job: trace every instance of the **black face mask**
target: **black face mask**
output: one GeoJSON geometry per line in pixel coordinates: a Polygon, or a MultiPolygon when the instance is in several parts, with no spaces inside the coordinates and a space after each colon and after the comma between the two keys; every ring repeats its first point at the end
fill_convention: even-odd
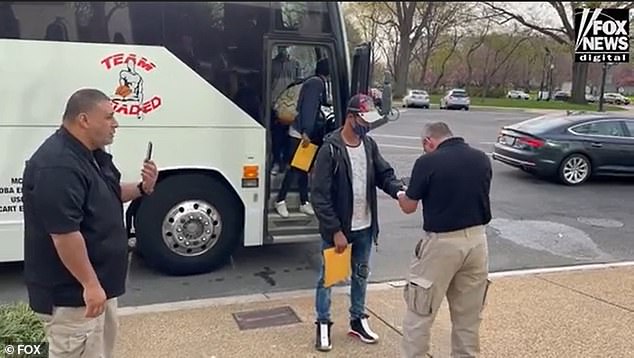
{"type": "Polygon", "coordinates": [[[362,139],[366,136],[370,129],[369,127],[361,125],[355,122],[354,126],[353,127],[353,131],[362,139]]]}

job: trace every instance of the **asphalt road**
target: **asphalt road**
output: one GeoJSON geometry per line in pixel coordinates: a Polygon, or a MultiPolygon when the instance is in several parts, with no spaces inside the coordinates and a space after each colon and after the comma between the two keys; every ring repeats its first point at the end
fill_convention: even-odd
{"type": "MultiPolygon", "coordinates": [[[[518,170],[494,162],[494,178],[492,190],[492,208],[494,218],[488,228],[491,271],[547,267],[576,264],[633,260],[634,213],[631,209],[631,199],[634,195],[634,179],[608,179],[594,180],[580,187],[567,187],[554,183],[539,180],[518,170]]],[[[140,258],[133,257],[127,293],[120,302],[124,306],[255,293],[262,293],[312,288],[316,279],[318,259],[318,243],[305,244],[291,244],[257,248],[241,249],[235,254],[231,264],[216,272],[191,277],[165,277],[149,270],[140,258]]],[[[412,164],[421,153],[419,135],[425,122],[433,120],[445,120],[457,135],[463,136],[470,144],[490,153],[500,126],[536,116],[532,113],[505,111],[449,111],[409,109],[403,112],[399,120],[377,130],[372,133],[381,147],[383,155],[395,168],[399,176],[409,176],[412,164]]],[[[401,213],[396,202],[381,193],[379,202],[381,233],[378,250],[372,252],[371,281],[376,282],[402,279],[407,270],[413,248],[421,234],[421,212],[406,216],[401,213]]],[[[23,287],[21,265],[0,265],[0,303],[27,297],[23,287]]]]}

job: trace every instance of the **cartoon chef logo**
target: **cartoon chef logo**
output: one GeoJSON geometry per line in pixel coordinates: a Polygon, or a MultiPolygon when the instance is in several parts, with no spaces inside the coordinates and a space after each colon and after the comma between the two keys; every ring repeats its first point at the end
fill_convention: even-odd
{"type": "Polygon", "coordinates": [[[144,79],[141,72],[148,73],[155,69],[156,65],[144,57],[140,57],[133,53],[129,54],[118,53],[107,57],[101,61],[107,70],[112,70],[117,68],[121,68],[118,73],[118,83],[111,99],[113,103],[115,112],[121,114],[126,115],[135,116],[139,119],[143,119],[145,115],[159,108],[162,104],[161,96],[155,95],[146,100],[144,85],[144,79]]]}

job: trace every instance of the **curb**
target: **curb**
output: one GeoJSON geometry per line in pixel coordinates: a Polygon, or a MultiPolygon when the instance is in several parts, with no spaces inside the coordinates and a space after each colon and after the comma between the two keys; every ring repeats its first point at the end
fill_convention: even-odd
{"type": "MultiPolygon", "coordinates": [[[[118,316],[125,316],[151,313],[168,312],[223,306],[237,304],[255,303],[279,300],[282,299],[294,299],[303,298],[314,295],[314,289],[304,289],[291,291],[271,293],[264,293],[193,300],[124,307],[118,308],[118,316]]],[[[611,268],[629,267],[634,265],[634,261],[566,266],[532,269],[493,272],[488,275],[490,279],[510,277],[530,276],[540,274],[579,271],[587,271],[611,268]]],[[[381,291],[390,289],[401,288],[406,284],[406,280],[398,280],[385,282],[368,284],[367,291],[381,291]]],[[[333,287],[332,294],[347,294],[349,291],[349,285],[333,287]]]]}

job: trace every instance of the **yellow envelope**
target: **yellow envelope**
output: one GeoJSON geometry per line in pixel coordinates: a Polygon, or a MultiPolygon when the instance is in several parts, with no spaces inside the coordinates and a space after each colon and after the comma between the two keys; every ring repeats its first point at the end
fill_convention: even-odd
{"type": "Polygon", "coordinates": [[[324,286],[329,287],[346,280],[351,276],[351,244],[349,244],[343,252],[339,254],[335,252],[335,248],[328,248],[323,251],[325,269],[324,280],[324,286]]]}
{"type": "Polygon", "coordinates": [[[304,171],[308,172],[310,168],[317,151],[318,146],[310,142],[308,146],[304,147],[300,144],[293,157],[291,164],[291,166],[304,171]]]}

